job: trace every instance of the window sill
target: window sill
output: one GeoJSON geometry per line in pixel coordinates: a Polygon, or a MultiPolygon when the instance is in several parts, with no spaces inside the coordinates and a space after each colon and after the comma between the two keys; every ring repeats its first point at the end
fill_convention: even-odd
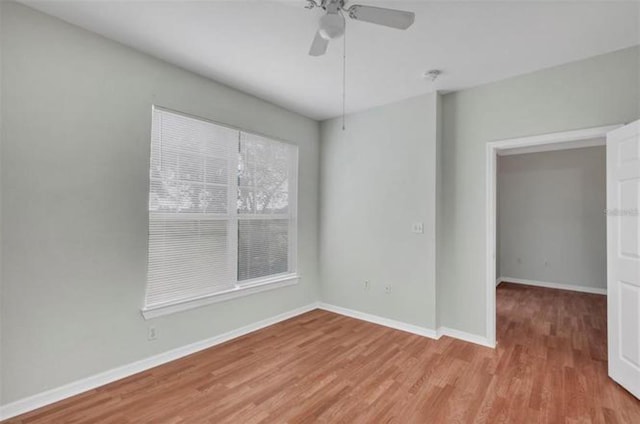
{"type": "Polygon", "coordinates": [[[143,308],[141,312],[145,320],[167,315],[196,308],[207,305],[253,294],[265,291],[297,284],[300,278],[297,274],[287,274],[251,282],[241,285],[229,290],[204,297],[187,300],[182,302],[143,308]]]}

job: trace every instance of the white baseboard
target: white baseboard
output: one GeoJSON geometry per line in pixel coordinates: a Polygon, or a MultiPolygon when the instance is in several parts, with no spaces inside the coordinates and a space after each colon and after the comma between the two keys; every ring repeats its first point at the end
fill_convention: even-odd
{"type": "Polygon", "coordinates": [[[495,344],[489,342],[489,340],[485,337],[446,327],[439,327],[437,331],[438,337],[439,338],[442,336],[446,336],[458,339],[464,341],[491,348],[496,348],[495,344]]]}
{"type": "Polygon", "coordinates": [[[406,323],[354,310],[333,305],[321,302],[318,307],[320,309],[357,319],[388,327],[426,337],[433,339],[437,339],[438,337],[436,331],[431,329],[426,328],[406,323]]]}
{"type": "Polygon", "coordinates": [[[320,304],[314,303],[262,320],[217,336],[175,349],[101,373],[7,404],[0,406],[0,420],[7,419],[33,410],[90,390],[180,358],[225,342],[318,308],[320,304]]]}
{"type": "Polygon", "coordinates": [[[550,282],[546,282],[516,278],[506,277],[501,277],[497,279],[497,284],[504,282],[526,285],[549,288],[573,291],[587,293],[605,295],[607,294],[607,288],[598,288],[585,286],[581,286],[568,284],[563,284],[550,282]]]}
{"type": "Polygon", "coordinates": [[[495,348],[495,345],[491,344],[486,337],[468,333],[458,330],[445,327],[440,327],[436,330],[426,328],[362,312],[325,303],[320,303],[318,308],[328,311],[380,325],[422,336],[437,340],[443,335],[491,348],[495,348]]]}

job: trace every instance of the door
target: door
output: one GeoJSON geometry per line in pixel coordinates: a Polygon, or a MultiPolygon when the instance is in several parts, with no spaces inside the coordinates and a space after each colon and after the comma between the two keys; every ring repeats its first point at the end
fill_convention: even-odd
{"type": "Polygon", "coordinates": [[[636,398],[640,398],[640,209],[640,120],[611,132],[607,136],[607,222],[608,244],[608,363],[610,377],[633,394],[636,398]]]}

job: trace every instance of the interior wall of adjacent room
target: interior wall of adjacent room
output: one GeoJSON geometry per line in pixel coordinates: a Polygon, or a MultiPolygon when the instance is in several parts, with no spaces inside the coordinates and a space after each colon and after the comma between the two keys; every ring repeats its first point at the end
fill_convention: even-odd
{"type": "Polygon", "coordinates": [[[347,116],[345,131],[339,118],[323,122],[321,126],[321,250],[322,300],[331,304],[431,329],[436,327],[435,282],[436,202],[437,190],[437,115],[439,95],[429,94],[347,116]],[[424,234],[411,233],[413,222],[423,222],[424,234]],[[370,287],[364,288],[364,281],[369,281],[370,287]],[[385,292],[386,285],[391,287],[390,293],[385,292]]]}
{"type": "Polygon", "coordinates": [[[557,67],[462,91],[443,96],[443,235],[438,257],[439,275],[437,291],[439,319],[442,325],[481,336],[487,336],[486,321],[487,314],[486,295],[486,143],[499,140],[630,122],[640,117],[639,65],[640,61],[640,50],[638,46],[557,67]]]}
{"type": "Polygon", "coordinates": [[[604,146],[500,156],[497,163],[498,220],[497,225],[499,245],[497,275],[522,280],[529,280],[593,288],[606,288],[606,217],[604,212],[606,207],[606,150],[604,146]]]}
{"type": "Polygon", "coordinates": [[[4,136],[2,150],[2,252],[3,256],[2,341],[4,404],[128,363],[220,334],[316,301],[318,297],[317,261],[318,227],[319,123],[140,53],[115,42],[13,2],[2,2],[2,80],[4,136]],[[302,276],[300,284],[155,319],[159,340],[147,342],[147,323],[140,314],[145,288],[147,255],[149,160],[152,103],[294,142],[299,144],[299,271],[302,276]]]}

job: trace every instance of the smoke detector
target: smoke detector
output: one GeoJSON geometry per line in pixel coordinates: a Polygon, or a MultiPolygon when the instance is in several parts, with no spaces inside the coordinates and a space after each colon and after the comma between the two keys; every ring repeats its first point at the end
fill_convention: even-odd
{"type": "Polygon", "coordinates": [[[433,82],[443,73],[441,70],[436,69],[432,69],[424,73],[424,78],[428,79],[433,82]]]}

